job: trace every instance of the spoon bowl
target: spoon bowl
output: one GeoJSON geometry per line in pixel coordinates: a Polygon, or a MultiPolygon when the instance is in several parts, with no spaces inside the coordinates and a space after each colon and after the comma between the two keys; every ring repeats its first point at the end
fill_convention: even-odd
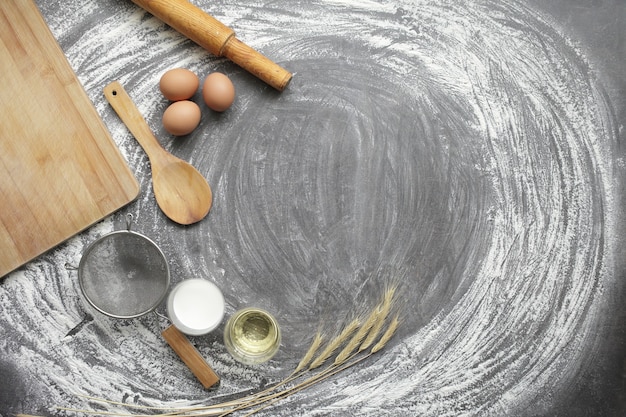
{"type": "Polygon", "coordinates": [[[153,188],[157,202],[169,218],[180,224],[191,224],[200,220],[208,214],[212,204],[212,192],[204,177],[192,166],[184,161],[178,160],[165,165],[155,174],[153,171],[153,188]]]}

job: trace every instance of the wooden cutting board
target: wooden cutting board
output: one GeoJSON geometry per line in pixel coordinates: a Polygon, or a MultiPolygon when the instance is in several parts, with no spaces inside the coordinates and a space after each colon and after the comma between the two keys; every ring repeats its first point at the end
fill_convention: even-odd
{"type": "Polygon", "coordinates": [[[6,274],[54,247],[135,199],[139,191],[138,184],[33,1],[29,0],[0,0],[0,278],[6,274]]]}

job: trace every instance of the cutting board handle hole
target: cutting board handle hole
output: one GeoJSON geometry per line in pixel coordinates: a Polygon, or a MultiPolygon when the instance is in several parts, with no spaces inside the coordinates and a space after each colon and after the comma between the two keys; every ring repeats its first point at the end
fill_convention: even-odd
{"type": "Polygon", "coordinates": [[[117,91],[115,90],[113,90],[112,93],[113,96],[116,96],[117,95],[117,91]]]}

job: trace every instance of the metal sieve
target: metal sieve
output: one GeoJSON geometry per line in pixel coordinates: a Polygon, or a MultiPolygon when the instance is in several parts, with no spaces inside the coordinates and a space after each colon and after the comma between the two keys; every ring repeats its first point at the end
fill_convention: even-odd
{"type": "Polygon", "coordinates": [[[125,319],[135,318],[146,314],[156,309],[166,296],[170,281],[170,273],[168,263],[161,249],[151,240],[145,236],[131,230],[132,215],[128,215],[126,230],[115,231],[101,237],[88,246],[81,259],[78,269],[79,284],[86,301],[103,314],[116,318],[125,319]]]}
{"type": "MultiPolygon", "coordinates": [[[[154,311],[157,316],[170,320],[156,311],[168,292],[170,283],[170,271],[165,255],[153,241],[140,233],[131,231],[132,215],[128,214],[126,230],[111,232],[101,237],[88,246],[82,256],[78,269],[79,284],[84,297],[90,305],[103,314],[117,319],[132,319],[154,311]]],[[[209,388],[219,382],[219,378],[197,350],[175,325],[171,325],[161,332],[162,336],[204,386],[209,388]]],[[[204,314],[205,320],[221,321],[220,307],[223,315],[223,297],[220,306],[213,314],[204,314]]],[[[221,295],[219,289],[207,281],[205,284],[211,285],[211,296],[219,301],[221,295]]],[[[206,310],[189,304],[192,309],[192,315],[206,310]]],[[[215,326],[201,329],[206,333],[215,326]]],[[[198,329],[192,328],[193,334],[199,334],[198,329]]],[[[185,308],[181,308],[181,313],[186,312],[185,308]]],[[[192,282],[201,280],[188,280],[192,282]]]]}

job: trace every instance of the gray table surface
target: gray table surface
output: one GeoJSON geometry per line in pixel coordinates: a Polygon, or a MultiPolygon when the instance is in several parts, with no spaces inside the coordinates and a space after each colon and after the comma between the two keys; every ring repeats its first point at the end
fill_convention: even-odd
{"type": "Polygon", "coordinates": [[[290,86],[280,94],[227,61],[212,56],[127,0],[88,0],[77,2],[38,0],[43,15],[142,187],[139,200],[0,281],[0,417],[14,414],[63,415],[56,407],[124,409],[116,405],[94,405],[79,395],[147,405],[208,403],[260,388],[290,374],[320,327],[330,335],[351,317],[376,303],[389,282],[399,283],[401,327],[385,349],[364,362],[259,413],[263,415],[524,416],[623,416],[626,412],[626,364],[624,237],[624,123],[626,116],[626,4],[623,0],[335,1],[198,1],[194,3],[235,29],[239,38],[295,73],[290,86]],[[99,236],[123,227],[128,212],[138,219],[134,229],[156,240],[170,261],[173,283],[198,276],[215,282],[225,294],[228,316],[241,307],[258,306],[275,313],[284,334],[281,349],[272,361],[256,367],[237,364],[226,351],[219,330],[192,340],[222,378],[219,388],[206,392],[158,335],[161,324],[152,315],[126,322],[109,319],[92,310],[82,299],[75,274],[64,265],[77,264],[85,247],[99,236]],[[147,157],[105,101],[101,88],[120,79],[165,148],[197,166],[213,187],[214,205],[207,219],[184,228],[167,220],[155,205],[147,157]],[[173,138],[162,129],[161,116],[167,104],[156,87],[161,73],[173,67],[187,67],[202,76],[217,70],[230,76],[238,90],[235,105],[222,115],[204,108],[200,127],[187,138],[173,138]]]}

